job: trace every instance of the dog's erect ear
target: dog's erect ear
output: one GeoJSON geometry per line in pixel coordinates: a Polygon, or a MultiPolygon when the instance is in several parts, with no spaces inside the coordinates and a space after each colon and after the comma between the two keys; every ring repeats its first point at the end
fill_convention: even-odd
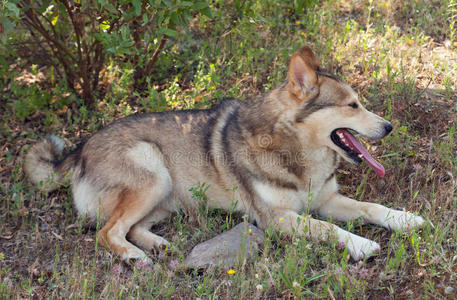
{"type": "Polygon", "coordinates": [[[314,97],[319,93],[319,90],[317,80],[317,75],[310,66],[306,63],[301,54],[296,53],[292,56],[290,64],[288,73],[289,79],[289,84],[288,86],[289,92],[296,96],[300,101],[305,101],[314,97]]]}
{"type": "Polygon", "coordinates": [[[312,70],[317,71],[319,70],[319,62],[318,60],[312,51],[308,46],[302,46],[299,51],[299,53],[301,56],[312,70]]]}

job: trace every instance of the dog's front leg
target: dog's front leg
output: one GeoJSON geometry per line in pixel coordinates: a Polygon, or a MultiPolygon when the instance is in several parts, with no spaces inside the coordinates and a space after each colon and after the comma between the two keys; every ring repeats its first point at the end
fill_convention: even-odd
{"type": "Polygon", "coordinates": [[[300,236],[308,236],[314,239],[324,240],[325,241],[331,238],[336,238],[339,243],[347,246],[349,253],[354,260],[359,260],[369,256],[374,253],[379,252],[380,246],[375,242],[356,235],[344,230],[333,224],[323,221],[314,219],[309,216],[304,217],[291,210],[278,210],[274,212],[274,215],[273,225],[277,228],[286,233],[293,234],[294,232],[300,236]]]}
{"type": "Polygon", "coordinates": [[[325,202],[318,208],[319,215],[339,221],[344,221],[353,220],[361,217],[370,223],[376,224],[392,230],[406,230],[421,226],[424,222],[423,218],[407,212],[390,209],[379,204],[357,201],[339,194],[335,193],[325,202]]]}

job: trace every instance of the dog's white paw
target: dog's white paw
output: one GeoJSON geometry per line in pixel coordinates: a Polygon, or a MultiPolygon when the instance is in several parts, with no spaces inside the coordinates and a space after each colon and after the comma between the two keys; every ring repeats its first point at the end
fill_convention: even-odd
{"type": "Polygon", "coordinates": [[[164,250],[169,249],[171,246],[171,244],[165,239],[159,236],[157,236],[154,242],[155,243],[155,247],[159,249],[164,250]]]}
{"type": "Polygon", "coordinates": [[[391,209],[387,215],[385,221],[386,227],[392,230],[399,231],[406,230],[410,230],[417,227],[421,227],[424,223],[424,219],[411,213],[402,211],[394,210],[391,209]]]}
{"type": "Polygon", "coordinates": [[[363,259],[379,252],[380,250],[380,245],[377,243],[368,239],[359,236],[343,230],[338,233],[338,240],[339,244],[342,244],[347,247],[348,251],[352,258],[356,261],[363,259]]]}
{"type": "Polygon", "coordinates": [[[126,252],[122,255],[122,259],[127,262],[131,260],[132,260],[143,263],[149,265],[153,265],[153,263],[151,259],[147,256],[145,252],[135,247],[129,247],[126,252]]]}

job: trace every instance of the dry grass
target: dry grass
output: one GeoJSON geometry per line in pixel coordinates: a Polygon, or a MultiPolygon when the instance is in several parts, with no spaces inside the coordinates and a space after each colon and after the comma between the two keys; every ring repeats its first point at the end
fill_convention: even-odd
{"type": "Polygon", "coordinates": [[[235,22],[235,11],[227,4],[220,3],[213,8],[218,19],[201,19],[193,21],[189,35],[167,51],[170,59],[157,66],[163,80],[152,85],[142,99],[130,91],[131,81],[127,66],[108,68],[104,76],[107,92],[94,111],[70,103],[75,96],[59,86],[51,86],[47,79],[51,71],[25,65],[19,61],[3,67],[1,121],[0,198],[0,298],[210,298],[214,299],[253,298],[407,299],[412,298],[455,298],[457,291],[457,149],[455,138],[457,115],[457,45],[453,38],[453,25],[456,15],[454,1],[330,1],[309,9],[305,14],[287,10],[290,5],[273,1],[259,2],[235,22]],[[154,256],[156,263],[152,269],[127,266],[96,245],[95,230],[75,215],[69,189],[63,188],[48,195],[39,193],[24,177],[22,166],[25,150],[38,138],[52,132],[61,135],[74,146],[107,122],[130,113],[210,105],[224,96],[246,98],[272,88],[284,79],[288,57],[303,43],[312,45],[327,68],[342,75],[366,99],[368,108],[390,120],[396,131],[382,142],[371,144],[371,152],[382,160],[388,172],[385,179],[378,178],[367,167],[341,166],[339,178],[342,192],[351,197],[416,212],[426,218],[429,223],[422,229],[411,233],[395,233],[373,226],[361,226],[357,224],[339,224],[382,245],[381,255],[365,262],[353,263],[336,244],[319,244],[267,232],[267,243],[260,256],[241,265],[217,269],[213,272],[184,271],[174,267],[192,247],[242,220],[241,215],[229,222],[227,212],[211,211],[205,229],[189,223],[185,216],[178,214],[153,229],[174,243],[180,251],[169,257],[154,256]],[[225,272],[233,267],[237,272],[231,276],[225,272]]]}

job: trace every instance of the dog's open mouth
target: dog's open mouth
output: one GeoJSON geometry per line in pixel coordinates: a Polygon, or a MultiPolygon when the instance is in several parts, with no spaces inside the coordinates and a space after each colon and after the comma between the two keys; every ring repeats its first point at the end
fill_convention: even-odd
{"type": "Polygon", "coordinates": [[[331,132],[331,137],[332,141],[339,147],[345,151],[348,156],[356,162],[360,163],[363,159],[376,173],[379,177],[384,177],[385,173],[385,170],[382,164],[375,160],[369,153],[366,148],[362,146],[358,140],[346,129],[337,129],[331,132]]]}

